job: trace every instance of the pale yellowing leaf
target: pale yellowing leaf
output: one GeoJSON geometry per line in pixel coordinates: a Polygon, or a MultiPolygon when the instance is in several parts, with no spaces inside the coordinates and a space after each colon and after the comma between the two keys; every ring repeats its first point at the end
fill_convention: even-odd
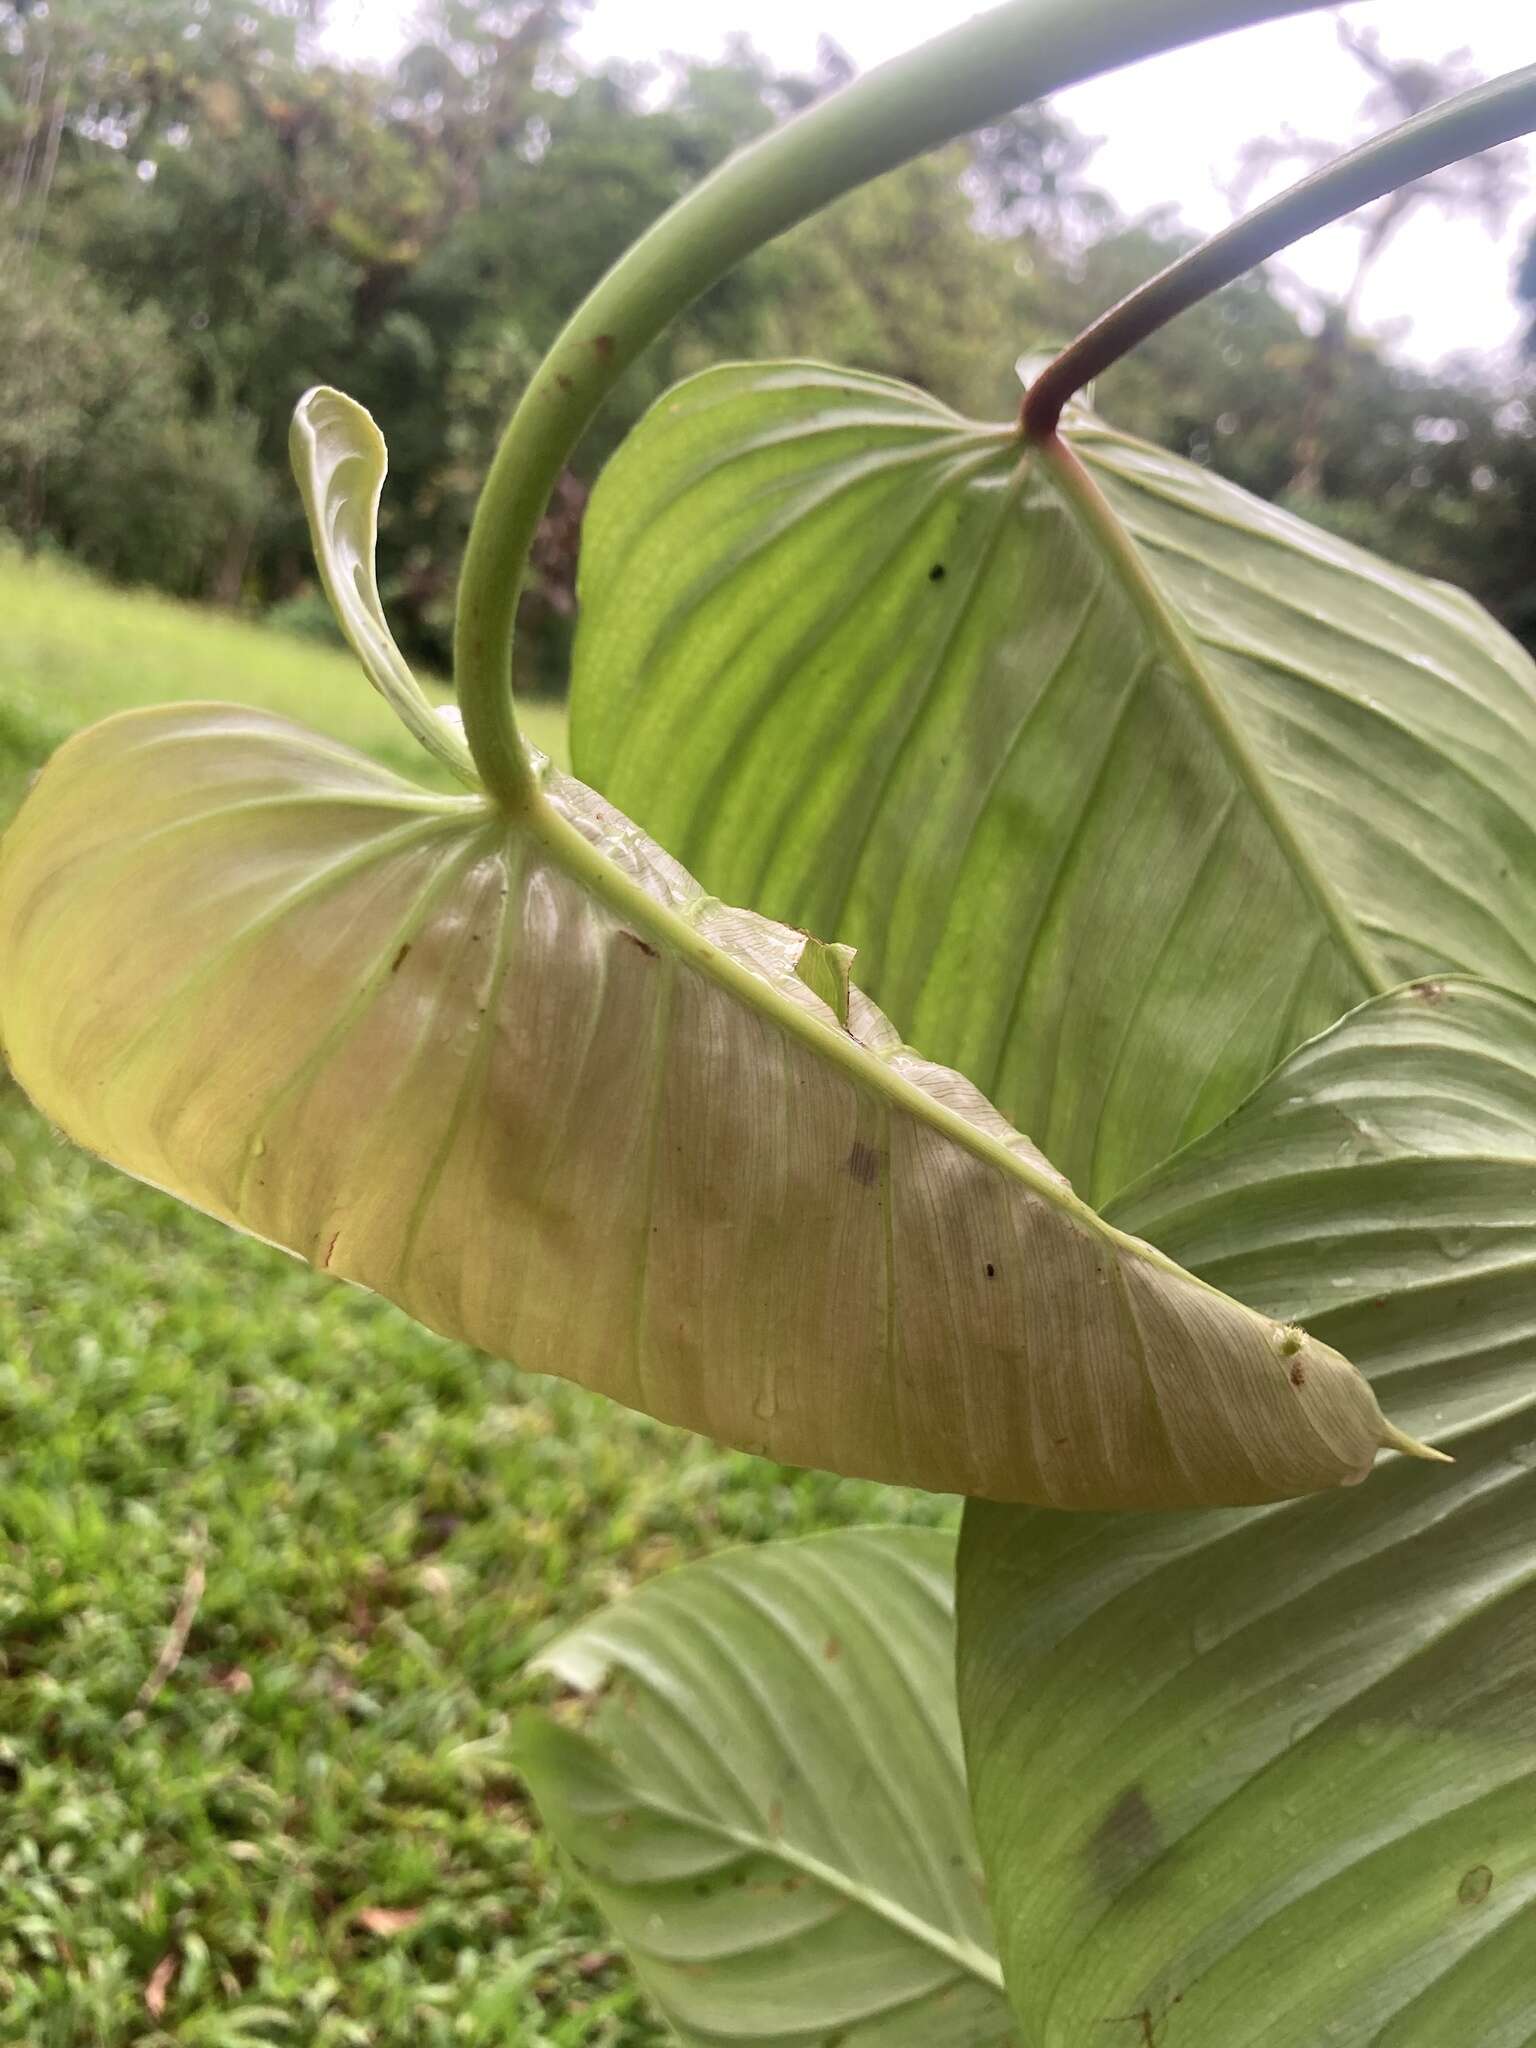
{"type": "Polygon", "coordinates": [[[212,704],[124,714],[70,740],[51,761],[0,848],[0,1037],[15,1073],[42,1110],[82,1145],[187,1201],[396,1301],[430,1327],[744,1448],[787,1461],[998,1499],[1100,1507],[1257,1502],[1361,1479],[1390,1433],[1364,1380],[1335,1352],[1236,1303],[1100,1220],[965,1079],[912,1053],[854,984],[845,1021],[803,977],[804,934],[716,901],[600,795],[540,763],[525,810],[427,793],[286,721],[212,704]]]}
{"type": "Polygon", "coordinates": [[[387,467],[387,448],[368,412],[332,388],[316,386],[297,405],[290,430],[290,456],[306,512],[321,579],[342,632],[371,681],[411,733],[464,783],[478,788],[478,778],[455,716],[438,711],[416,680],[395,643],[383,611],[375,574],[377,518],[387,467]]]}

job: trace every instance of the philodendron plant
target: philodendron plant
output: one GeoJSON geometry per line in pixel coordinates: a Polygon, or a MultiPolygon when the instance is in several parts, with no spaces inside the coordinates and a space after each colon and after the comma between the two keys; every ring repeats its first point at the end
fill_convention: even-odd
{"type": "Polygon", "coordinates": [[[460,794],[416,785],[292,723],[217,703],[115,717],[62,747],[0,844],[0,1038],[42,1112],[102,1157],[479,1345],[765,1456],[969,1496],[960,1542],[912,1530],[844,1534],[715,1558],[648,1585],[545,1653],[572,1697],[521,1724],[518,1751],[549,1825],[587,1877],[683,2039],[802,2047],[1527,2048],[1536,2034],[1536,867],[1536,669],[1468,598],[1384,564],[1103,423],[1079,398],[1090,376],[1187,303],[1326,219],[1536,122],[1536,75],[1477,89],[1321,171],[1152,282],[1031,379],[1019,420],[984,426],[899,383],[807,362],[717,368],[664,397],[600,481],[587,525],[571,696],[576,781],[520,740],[507,679],[521,569],[547,493],[603,393],[668,319],[742,255],[865,177],[1088,73],[1313,0],[1015,0],[832,98],[727,166],[638,243],[578,313],[525,393],[486,484],[461,578],[454,719],[433,706],[389,637],[372,569],[385,449],[368,415],[331,390],[300,403],[292,442],[322,578],[361,666],[460,794]]]}

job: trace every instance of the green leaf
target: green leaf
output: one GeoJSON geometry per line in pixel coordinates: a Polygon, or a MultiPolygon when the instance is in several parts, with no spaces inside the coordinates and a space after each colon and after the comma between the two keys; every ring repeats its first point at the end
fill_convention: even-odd
{"type": "MultiPolygon", "coordinates": [[[[1258,1500],[1362,1478],[1391,1432],[1361,1377],[1332,1351],[1304,1341],[1305,1385],[1291,1371],[1297,1339],[1104,1224],[966,1081],[910,1052],[858,988],[836,989],[842,1016],[805,982],[803,933],[719,904],[601,796],[536,762],[523,808],[431,795],[286,721],[216,704],[126,713],[59,749],[0,845],[0,1035],[16,1076],[47,1116],[83,1145],[193,1204],[395,1300],[428,1326],[736,1445],[793,1463],[1002,1498],[1107,1506],[1258,1500]]],[[[357,530],[336,498],[331,529],[357,530]]]]}
{"type": "Polygon", "coordinates": [[[299,401],[290,428],[290,459],[305,507],[317,565],[338,624],[372,683],[419,742],[464,782],[477,789],[480,781],[460,732],[428,699],[393,640],[381,605],[374,568],[378,512],[388,462],[384,439],[367,411],[338,391],[316,386],[299,401]]]}
{"type": "Polygon", "coordinates": [[[1293,1057],[1235,1117],[1133,1192],[1119,1215],[1211,1279],[1350,1348],[1409,1423],[1433,1429],[1455,1450],[1456,1466],[1427,1480],[1398,1463],[1365,1492],[1241,1515],[1105,1518],[969,1508],[960,1558],[960,1697],[980,1838],[1025,2047],[1180,2048],[1524,2048],[1536,2028],[1531,1940],[1536,1885],[1536,1011],[1526,1000],[1468,981],[1428,982],[1364,1007],[1293,1057]]]}
{"type": "Polygon", "coordinates": [[[953,1539],[934,1530],[849,1531],[725,1553],[653,1581],[565,1636],[537,1664],[580,1695],[580,1714],[524,1716],[515,1750],[551,1834],[574,1861],[631,1954],[647,1990],[686,2043],[795,2048],[835,2041],[845,2048],[984,2048],[1012,2040],[966,1803],[953,1685],[953,1539]]]}
{"type": "Polygon", "coordinates": [[[711,370],[662,398],[603,475],[587,517],[572,704],[575,767],[675,850],[712,890],[857,945],[866,984],[902,1029],[974,1079],[1097,1203],[1226,1114],[1295,1046],[1363,999],[1415,975],[1461,968],[1536,993],[1535,671],[1527,656],[1464,596],[1395,569],[1075,410],[1058,445],[1031,451],[1011,428],[979,427],[906,386],[811,364],[711,370]]]}
{"type": "Polygon", "coordinates": [[[851,968],[855,956],[853,948],[808,937],[796,962],[796,973],[826,1004],[843,1028],[848,1028],[851,987],[851,968]]]}

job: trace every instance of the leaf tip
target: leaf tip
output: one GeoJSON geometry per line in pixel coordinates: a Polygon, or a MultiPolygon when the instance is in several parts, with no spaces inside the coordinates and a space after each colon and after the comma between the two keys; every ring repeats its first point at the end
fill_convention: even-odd
{"type": "Polygon", "coordinates": [[[1384,1426],[1383,1446],[1423,1461],[1453,1465],[1456,1461],[1451,1455],[1418,1441],[1388,1422],[1384,1426]]]}

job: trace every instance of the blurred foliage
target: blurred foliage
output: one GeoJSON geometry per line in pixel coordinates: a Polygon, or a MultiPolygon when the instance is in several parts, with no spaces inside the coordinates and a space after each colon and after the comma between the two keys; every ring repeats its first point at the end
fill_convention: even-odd
{"type": "MultiPolygon", "coordinates": [[[[809,76],[779,75],[738,38],[720,63],[580,70],[568,42],[582,0],[427,0],[415,42],[381,76],[326,57],[312,0],[0,0],[0,516],[27,544],[55,541],[117,578],[308,617],[309,551],[284,462],[287,417],[308,383],[335,381],[377,413],[392,447],[380,571],[393,618],[416,655],[446,666],[455,572],[481,476],[511,401],[568,312],[630,240],[731,150],[847,78],[848,61],[828,43],[809,76]]],[[[550,512],[524,606],[524,683],[557,689],[564,670],[582,504],[595,471],[645,405],[678,376],[721,357],[803,353],[910,377],[967,410],[994,413],[1016,404],[1015,358],[1059,341],[1187,243],[1170,213],[1125,221],[1092,182],[1093,145],[1047,107],[1030,109],[846,199],[725,279],[624,381],[550,512]]],[[[1536,489],[1531,423],[1515,392],[1407,368],[1352,332],[1349,305],[1320,309],[1315,336],[1262,274],[1194,311],[1106,380],[1099,400],[1113,417],[1410,562],[1466,583],[1520,630],[1536,633],[1536,589],[1521,545],[1536,489]]],[[[1488,171],[1426,196],[1481,207],[1488,171]]],[[[1361,56],[1378,96],[1401,71],[1372,44],[1361,56]]],[[[1267,164],[1312,144],[1254,139],[1267,164]]]]}
{"type": "Polygon", "coordinates": [[[258,464],[249,425],[226,414],[199,414],[178,374],[167,317],[154,303],[125,310],[83,266],[37,260],[0,269],[0,519],[27,543],[46,535],[88,565],[112,577],[194,596],[217,587],[230,537],[255,528],[265,505],[269,481],[258,464]]]}
{"type": "MultiPolygon", "coordinates": [[[[779,75],[738,38],[720,63],[580,70],[568,42],[582,0],[428,0],[415,41],[385,74],[346,68],[325,56],[312,0],[0,0],[0,518],[28,545],[55,541],[117,578],[308,617],[309,553],[284,458],[287,417],[306,384],[332,380],[367,403],[387,429],[393,464],[380,551],[384,591],[404,640],[430,664],[447,665],[454,576],[481,476],[510,403],[569,310],[634,236],[732,149],[846,79],[848,61],[828,43],[809,76],[779,75]]],[[[647,403],[681,374],[720,358],[799,352],[910,377],[967,410],[995,413],[1016,404],[1015,358],[1059,341],[1187,243],[1167,211],[1125,221],[1092,182],[1093,145],[1047,107],[1030,109],[846,199],[724,280],[624,381],[550,512],[524,606],[523,681],[556,689],[564,672],[581,510],[594,472],[647,403]]],[[[1520,631],[1536,635],[1536,588],[1522,544],[1536,496],[1536,445],[1519,392],[1408,368],[1353,332],[1348,303],[1305,323],[1262,273],[1196,310],[1105,380],[1099,400],[1111,416],[1416,565],[1468,584],[1520,631]]],[[[1487,177],[1476,172],[1428,197],[1481,207],[1487,177]]],[[[1361,57],[1379,95],[1400,71],[1372,44],[1361,57]]],[[[1312,144],[1255,139],[1267,163],[1312,144]]]]}

